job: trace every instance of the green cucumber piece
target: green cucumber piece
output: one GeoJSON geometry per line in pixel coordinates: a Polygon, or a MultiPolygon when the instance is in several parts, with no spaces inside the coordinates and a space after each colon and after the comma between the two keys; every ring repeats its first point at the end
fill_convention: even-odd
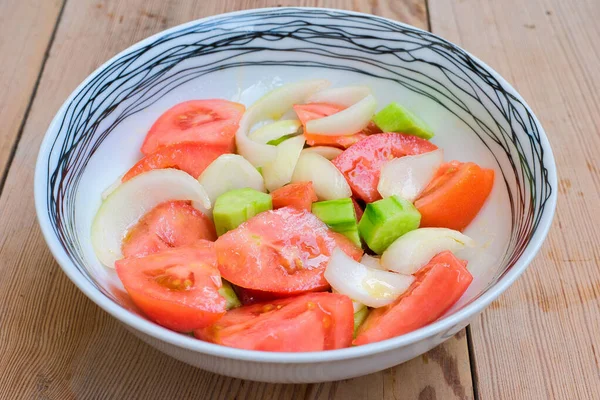
{"type": "Polygon", "coordinates": [[[373,118],[373,122],[384,132],[400,132],[420,137],[424,139],[431,139],[434,135],[432,129],[428,126],[426,122],[421,119],[416,115],[396,102],[392,102],[376,114],[373,118]]]}
{"type": "Polygon", "coordinates": [[[364,307],[354,314],[354,333],[353,335],[356,339],[356,335],[359,328],[365,320],[367,317],[369,313],[369,308],[365,306],[366,307],[364,307]]]}
{"type": "Polygon", "coordinates": [[[229,310],[241,306],[241,303],[236,294],[231,284],[227,281],[222,279],[222,287],[218,291],[219,294],[225,298],[226,302],[226,309],[229,310]]]}
{"type": "Polygon", "coordinates": [[[341,199],[317,202],[313,203],[311,211],[316,216],[334,231],[342,234],[347,237],[359,247],[361,247],[360,237],[358,233],[358,226],[354,206],[350,198],[345,198],[341,199]]]}
{"type": "Polygon", "coordinates": [[[358,226],[359,233],[369,247],[378,254],[382,254],[385,249],[400,236],[419,227],[421,215],[412,203],[395,195],[384,199],[367,204],[364,213],[358,226]]]}
{"type": "Polygon", "coordinates": [[[272,199],[270,195],[250,188],[230,190],[218,197],[215,202],[213,212],[213,217],[217,234],[220,236],[230,230],[234,229],[242,223],[261,212],[272,209],[272,199]]]}

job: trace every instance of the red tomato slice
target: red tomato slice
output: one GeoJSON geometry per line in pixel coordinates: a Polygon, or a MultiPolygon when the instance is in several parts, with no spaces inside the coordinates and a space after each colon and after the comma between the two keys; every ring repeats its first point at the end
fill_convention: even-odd
{"type": "Polygon", "coordinates": [[[221,285],[221,279],[217,267],[213,243],[202,240],[191,246],[181,247],[142,257],[130,257],[117,261],[115,265],[118,276],[134,303],[152,320],[160,325],[179,332],[188,332],[211,325],[226,312],[226,300],[217,292],[221,285]]]}
{"type": "Polygon", "coordinates": [[[396,133],[383,133],[369,136],[346,150],[331,162],[344,174],[355,196],[369,203],[382,198],[377,190],[381,168],[385,162],[395,158],[429,152],[438,149],[435,145],[426,140],[414,136],[396,133]]]}
{"type": "Polygon", "coordinates": [[[235,134],[238,128],[239,122],[245,110],[244,105],[220,99],[194,100],[181,103],[164,112],[153,125],[149,131],[142,146],[141,151],[146,155],[153,153],[160,147],[172,144],[186,142],[198,142],[223,148],[228,152],[233,152],[235,148],[235,134]]]}
{"type": "Polygon", "coordinates": [[[255,290],[236,287],[236,293],[240,302],[244,305],[250,305],[258,303],[272,301],[280,298],[277,293],[267,292],[255,290]]]}
{"type": "Polygon", "coordinates": [[[122,244],[122,252],[125,257],[144,256],[155,253],[175,247],[190,245],[202,239],[214,241],[217,237],[213,222],[201,212],[193,207],[190,201],[168,201],[160,204],[143,216],[127,233],[122,244]]]}
{"type": "Polygon", "coordinates": [[[311,120],[325,117],[345,109],[345,107],[327,103],[308,103],[310,104],[294,105],[293,107],[305,129],[304,134],[306,138],[306,143],[311,146],[315,146],[319,145],[346,148],[363,139],[370,133],[373,133],[375,125],[369,127],[367,132],[363,131],[352,135],[342,135],[338,136],[322,135],[317,132],[306,132],[306,123],[311,120]]]}
{"type": "Polygon", "coordinates": [[[351,198],[355,210],[356,218],[357,222],[360,222],[360,218],[361,219],[364,212],[362,208],[354,198],[351,198]]]}
{"type": "Polygon", "coordinates": [[[318,200],[311,181],[306,181],[304,182],[298,182],[289,184],[277,189],[271,193],[273,205],[273,208],[276,209],[289,206],[297,209],[311,211],[312,203],[318,200]]]}
{"type": "Polygon", "coordinates": [[[212,326],[194,331],[195,336],[200,339],[232,347],[253,350],[288,352],[319,351],[348,347],[351,343],[353,331],[353,311],[352,302],[347,296],[325,292],[278,300],[271,302],[242,307],[230,311],[212,326]]]}
{"type": "Polygon", "coordinates": [[[483,206],[492,189],[494,181],[494,171],[490,169],[484,169],[471,162],[463,163],[456,161],[452,161],[441,166],[436,175],[416,201],[415,205],[421,214],[421,227],[444,227],[456,230],[462,230],[469,225],[483,206]]]}
{"type": "Polygon", "coordinates": [[[460,299],[472,281],[473,277],[466,268],[466,262],[459,260],[451,252],[447,251],[437,255],[415,275],[416,280],[408,290],[393,303],[387,306],[372,310],[358,332],[353,344],[358,345],[372,343],[401,335],[420,328],[438,319],[454,304],[460,299]]]}
{"type": "Polygon", "coordinates": [[[122,178],[122,183],[141,173],[156,169],[173,168],[181,170],[191,175],[195,178],[198,178],[208,165],[221,155],[228,152],[225,148],[198,143],[188,143],[180,143],[161,147],[157,151],[146,156],[136,163],[122,178]]]}
{"type": "Polygon", "coordinates": [[[329,285],[323,274],[330,255],[335,247],[339,247],[354,259],[359,260],[363,251],[355,246],[349,239],[342,235],[331,231],[323,222],[309,212],[287,207],[261,213],[220,237],[216,243],[217,257],[220,270],[224,278],[236,285],[244,288],[276,293],[280,296],[328,289],[329,285]]]}

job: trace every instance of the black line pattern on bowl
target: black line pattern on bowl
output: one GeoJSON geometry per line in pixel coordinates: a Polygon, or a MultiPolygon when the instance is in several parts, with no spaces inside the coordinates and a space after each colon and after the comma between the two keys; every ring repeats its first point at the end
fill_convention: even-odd
{"type": "Polygon", "coordinates": [[[132,115],[143,110],[177,87],[205,75],[229,68],[249,68],[273,65],[344,70],[394,82],[437,103],[465,123],[489,149],[501,148],[506,156],[506,160],[495,159],[499,163],[507,161],[514,176],[502,176],[508,188],[510,179],[516,180],[516,191],[509,190],[511,208],[512,234],[499,279],[523,252],[530,237],[535,233],[552,190],[544,163],[544,152],[534,118],[523,103],[503,88],[499,81],[460,48],[430,33],[373,16],[352,14],[341,11],[293,8],[283,8],[220,16],[161,36],[151,42],[114,60],[101,71],[97,72],[70,102],[62,119],[47,162],[49,216],[56,234],[71,259],[92,284],[109,296],[80,265],[85,265],[79,239],[76,233],[74,202],[83,171],[95,151],[120,122],[132,115]],[[186,61],[213,55],[217,60],[206,64],[187,65],[186,61]],[[526,140],[518,137],[517,131],[524,131],[526,140]],[[110,121],[107,127],[99,128],[104,121],[110,121]]]}

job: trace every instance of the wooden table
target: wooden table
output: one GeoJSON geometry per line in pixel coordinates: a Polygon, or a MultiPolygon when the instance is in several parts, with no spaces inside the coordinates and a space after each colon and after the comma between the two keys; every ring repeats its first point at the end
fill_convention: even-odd
{"type": "Polygon", "coordinates": [[[600,147],[600,29],[600,2],[596,0],[297,0],[0,0],[0,243],[0,398],[96,399],[115,398],[298,399],[600,399],[600,166],[597,161],[600,147]],[[33,172],[38,148],[49,122],[69,93],[91,72],[103,62],[131,44],[158,31],[196,18],[239,9],[281,5],[321,6],[356,10],[393,18],[429,30],[463,46],[497,70],[520,91],[540,118],[551,140],[559,170],[559,200],[556,218],[547,242],[527,272],[464,331],[428,353],[398,367],[353,380],[309,385],[273,385],[227,378],[198,370],[165,356],[134,337],[87,298],[63,275],[44,243],[35,216],[33,201],[33,172]]]}

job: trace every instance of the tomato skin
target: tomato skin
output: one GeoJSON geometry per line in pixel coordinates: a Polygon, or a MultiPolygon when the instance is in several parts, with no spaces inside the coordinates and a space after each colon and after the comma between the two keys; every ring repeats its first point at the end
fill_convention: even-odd
{"type": "Polygon", "coordinates": [[[223,235],[216,242],[217,259],[222,276],[235,285],[243,288],[276,293],[280,296],[298,294],[311,291],[326,290],[330,287],[323,275],[325,267],[334,248],[339,247],[354,259],[359,260],[363,251],[355,246],[349,239],[342,235],[331,231],[326,225],[310,212],[289,207],[267,211],[259,214],[223,235]]]}
{"type": "Polygon", "coordinates": [[[221,285],[220,275],[216,265],[216,259],[213,243],[202,240],[193,245],[164,251],[143,257],[131,257],[118,260],[115,264],[117,274],[134,303],[152,320],[158,324],[177,332],[187,332],[208,326],[215,322],[225,313],[226,300],[217,292],[221,285]]]}
{"type": "Polygon", "coordinates": [[[441,166],[428,186],[414,203],[421,215],[421,227],[444,227],[461,231],[468,226],[481,210],[493,187],[494,181],[494,171],[490,169],[484,169],[472,162],[463,163],[456,161],[452,161],[441,166]]]}
{"type": "Polygon", "coordinates": [[[370,123],[369,126],[362,131],[352,135],[341,135],[337,136],[323,135],[316,132],[310,132],[306,131],[306,123],[311,120],[325,117],[336,113],[345,109],[345,107],[327,103],[308,103],[310,104],[294,105],[293,107],[305,130],[304,134],[306,138],[306,143],[310,146],[330,146],[344,148],[344,149],[365,138],[372,133],[381,132],[374,123],[370,123]]]}
{"type": "Polygon", "coordinates": [[[349,184],[354,195],[368,203],[381,199],[381,196],[377,190],[381,168],[386,161],[403,156],[420,154],[436,150],[437,146],[424,139],[399,133],[383,133],[369,136],[347,149],[331,162],[342,172],[349,184]]]}
{"type": "Polygon", "coordinates": [[[410,288],[392,304],[372,310],[366,320],[360,328],[353,344],[358,345],[371,343],[395,337],[418,329],[438,319],[453,305],[457,302],[467,289],[473,279],[466,267],[466,262],[459,260],[451,252],[447,251],[437,255],[415,275],[416,280],[410,288]]]}
{"type": "Polygon", "coordinates": [[[238,308],[228,312],[212,326],[194,331],[194,335],[199,339],[232,347],[253,350],[290,352],[319,351],[348,347],[351,343],[353,331],[353,312],[352,302],[347,296],[325,292],[323,293],[312,293],[238,308]]]}
{"type": "Polygon", "coordinates": [[[181,170],[196,178],[217,158],[221,155],[227,153],[227,149],[223,147],[213,146],[200,143],[193,143],[180,143],[164,146],[160,148],[153,153],[149,154],[136,163],[122,178],[122,183],[144,172],[155,169],[173,168],[181,170]]]}
{"type": "Polygon", "coordinates": [[[244,105],[220,99],[212,99],[210,100],[192,100],[175,105],[160,116],[150,129],[141,148],[142,153],[146,155],[153,153],[160,147],[177,143],[192,142],[208,144],[223,148],[226,152],[233,152],[235,148],[235,134],[238,128],[239,122],[245,110],[244,105]]]}
{"type": "Polygon", "coordinates": [[[311,209],[312,203],[318,200],[311,181],[305,181],[303,182],[291,183],[273,191],[271,194],[273,203],[273,208],[276,209],[288,206],[302,210],[310,211],[311,209]]]}
{"type": "Polygon", "coordinates": [[[236,287],[236,292],[240,301],[244,305],[251,305],[264,302],[272,301],[287,296],[281,296],[276,293],[271,292],[267,292],[249,289],[238,287],[236,287]]]}
{"type": "Polygon", "coordinates": [[[361,220],[363,213],[364,215],[364,211],[363,209],[354,198],[351,198],[355,210],[356,218],[357,222],[360,222],[360,218],[361,220]]]}
{"type": "Polygon", "coordinates": [[[168,201],[160,204],[143,216],[127,233],[122,245],[122,252],[125,257],[139,257],[155,253],[175,247],[190,245],[202,239],[214,241],[217,237],[214,225],[210,218],[192,206],[190,201],[176,200],[178,201],[168,201]]]}

